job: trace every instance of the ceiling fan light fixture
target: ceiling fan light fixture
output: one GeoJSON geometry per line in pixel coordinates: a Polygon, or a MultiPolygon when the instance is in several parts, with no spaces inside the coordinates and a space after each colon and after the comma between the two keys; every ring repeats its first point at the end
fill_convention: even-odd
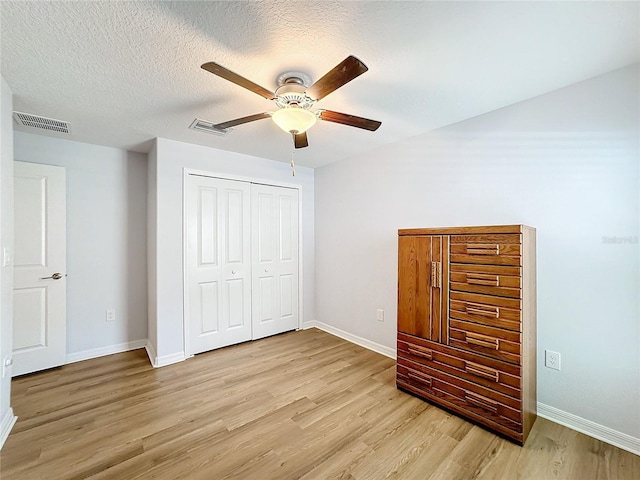
{"type": "Polygon", "coordinates": [[[292,105],[291,107],[283,108],[274,112],[272,118],[275,124],[287,133],[301,134],[310,128],[316,123],[317,117],[313,112],[292,105]]]}

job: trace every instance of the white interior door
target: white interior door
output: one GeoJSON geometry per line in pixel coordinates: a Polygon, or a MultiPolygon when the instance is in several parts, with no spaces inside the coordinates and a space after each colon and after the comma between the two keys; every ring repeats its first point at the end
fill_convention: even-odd
{"type": "Polygon", "coordinates": [[[187,266],[188,323],[189,353],[195,354],[251,339],[251,286],[250,223],[250,188],[249,183],[192,175],[186,178],[187,266]]]}
{"type": "Polygon", "coordinates": [[[298,328],[298,189],[252,184],[251,189],[252,213],[252,311],[253,340],[298,328]]]}
{"type": "Polygon", "coordinates": [[[13,365],[12,376],[21,375],[65,364],[66,354],[66,195],[65,169],[61,167],[20,162],[15,162],[14,185],[15,219],[14,233],[15,237],[14,278],[13,365]]]}

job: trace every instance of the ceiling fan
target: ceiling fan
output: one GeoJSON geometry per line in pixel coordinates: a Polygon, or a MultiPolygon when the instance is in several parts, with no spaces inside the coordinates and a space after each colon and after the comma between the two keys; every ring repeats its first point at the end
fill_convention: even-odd
{"type": "Polygon", "coordinates": [[[204,63],[201,68],[277,103],[278,110],[251,115],[213,125],[213,127],[222,130],[261,119],[270,118],[284,131],[292,134],[295,148],[303,148],[308,146],[307,131],[318,119],[373,131],[380,127],[381,122],[324,109],[311,110],[315,103],[368,70],[360,60],[353,56],[349,56],[309,87],[307,75],[297,72],[287,72],[278,77],[279,88],[274,93],[214,62],[204,63]]]}

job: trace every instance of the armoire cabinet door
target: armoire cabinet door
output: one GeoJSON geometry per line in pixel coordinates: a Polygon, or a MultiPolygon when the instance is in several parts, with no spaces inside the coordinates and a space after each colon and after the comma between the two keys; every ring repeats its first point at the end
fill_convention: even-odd
{"type": "Polygon", "coordinates": [[[398,278],[398,331],[437,342],[447,343],[448,339],[448,270],[442,263],[448,261],[448,252],[449,244],[447,236],[400,236],[399,241],[399,270],[400,274],[398,278]]]}

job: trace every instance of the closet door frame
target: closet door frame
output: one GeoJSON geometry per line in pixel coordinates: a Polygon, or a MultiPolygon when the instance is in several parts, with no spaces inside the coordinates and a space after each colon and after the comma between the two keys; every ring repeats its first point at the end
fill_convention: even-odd
{"type": "Polygon", "coordinates": [[[185,358],[193,357],[190,344],[189,307],[187,250],[188,238],[187,203],[186,199],[187,191],[187,179],[190,175],[194,175],[226,180],[245,182],[249,184],[259,184],[271,186],[289,188],[298,190],[298,321],[297,330],[301,329],[304,321],[303,316],[303,247],[302,232],[303,228],[302,219],[302,185],[288,183],[223,173],[183,168],[183,234],[182,257],[183,266],[182,270],[183,276],[183,333],[185,358]]]}

